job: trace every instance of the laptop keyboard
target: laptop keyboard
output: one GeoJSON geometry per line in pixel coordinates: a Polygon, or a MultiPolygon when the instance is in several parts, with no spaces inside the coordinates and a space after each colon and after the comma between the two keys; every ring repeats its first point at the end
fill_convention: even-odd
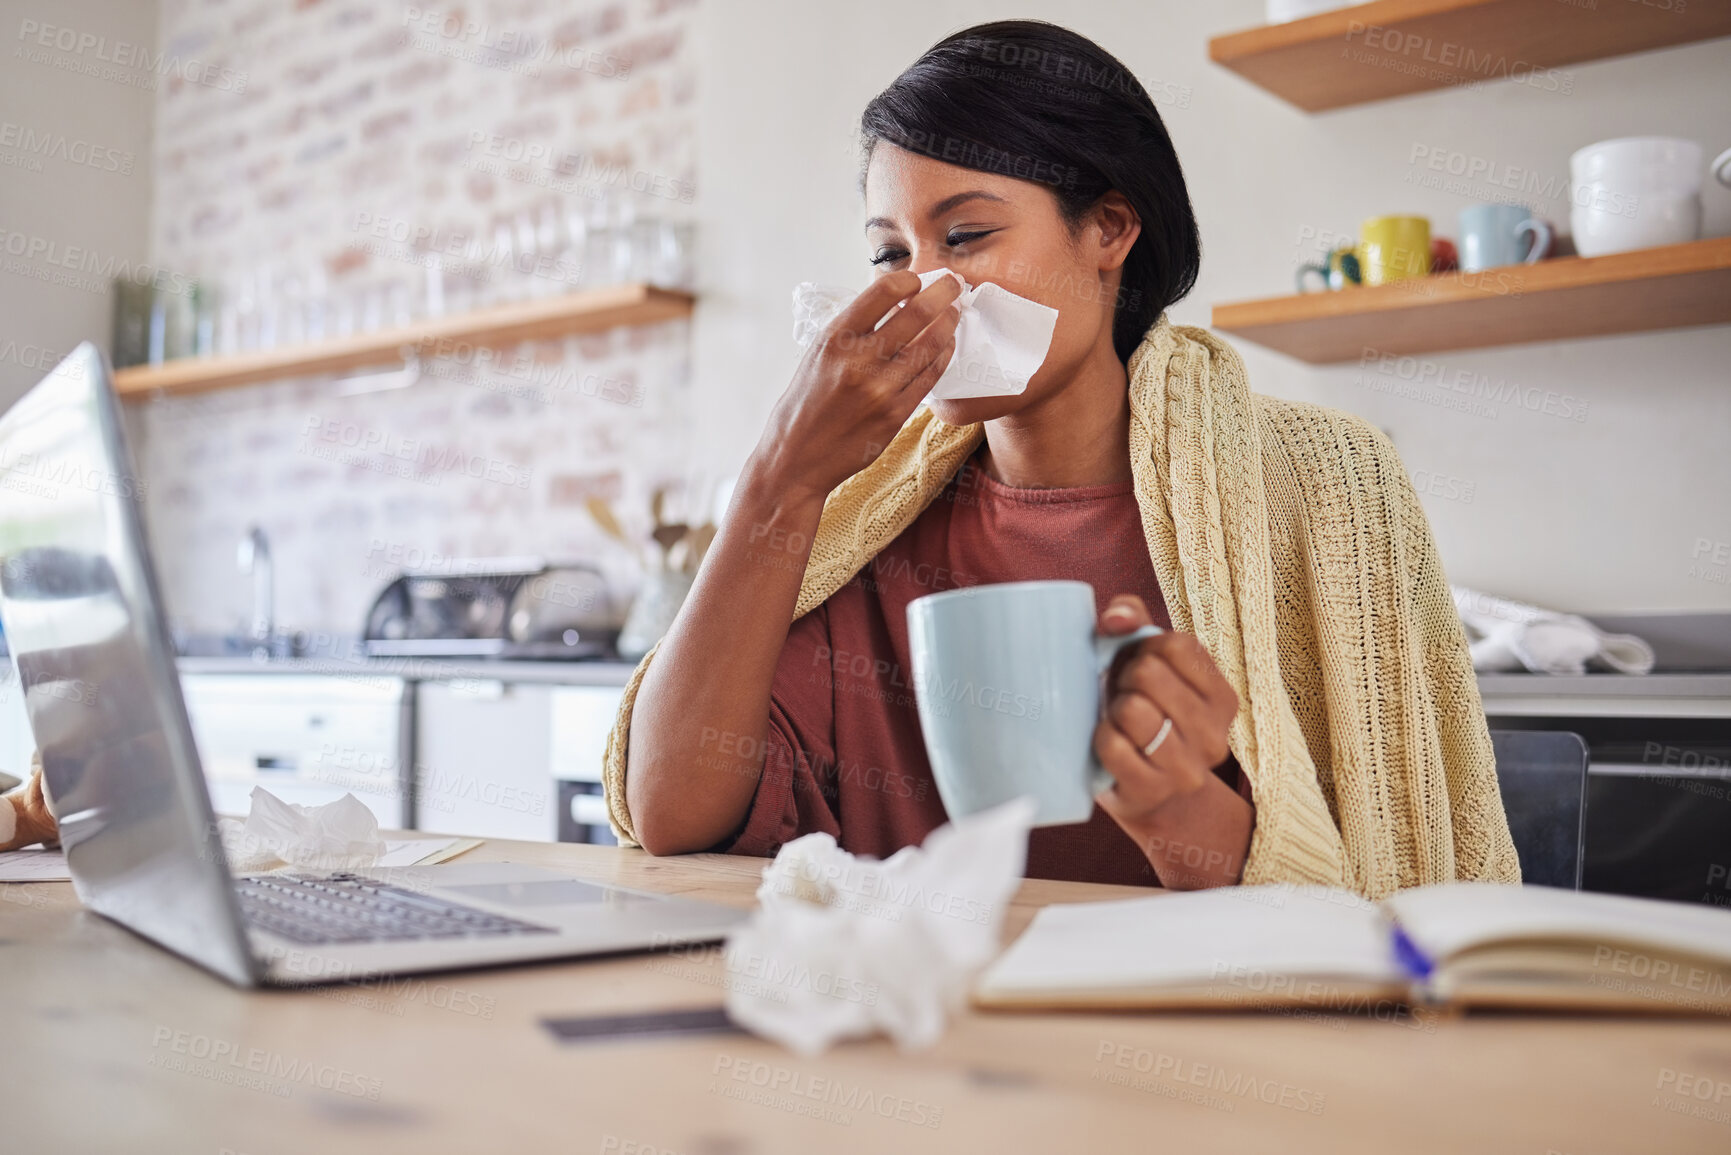
{"type": "Polygon", "coordinates": [[[243,916],[250,925],[294,942],[308,945],[507,936],[556,933],[555,928],[520,921],[442,899],[347,874],[322,875],[275,875],[239,878],[234,881],[243,916]]]}

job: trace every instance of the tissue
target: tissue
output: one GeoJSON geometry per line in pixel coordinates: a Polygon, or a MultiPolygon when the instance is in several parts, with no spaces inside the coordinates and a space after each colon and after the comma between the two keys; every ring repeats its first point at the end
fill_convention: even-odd
{"type": "MultiPolygon", "coordinates": [[[[1059,311],[1016,295],[991,282],[972,287],[958,274],[946,268],[920,274],[922,289],[943,275],[954,277],[962,284],[955,348],[947,368],[922,402],[1021,394],[1048,354],[1059,311]]],[[[856,294],[841,288],[804,282],[793,291],[794,338],[802,347],[808,345],[856,294]]]]}
{"type": "Polygon", "coordinates": [[[1454,585],[1450,591],[1469,637],[1469,653],[1475,669],[1483,672],[1521,670],[1544,674],[1584,674],[1589,664],[1603,665],[1619,673],[1639,675],[1650,673],[1656,661],[1652,646],[1636,635],[1606,633],[1581,616],[1556,612],[1454,585]]]}
{"type": "Polygon", "coordinates": [[[787,843],[766,870],[757,893],[761,908],[727,940],[728,1014],[741,1026],[810,1057],[839,1040],[885,1032],[905,1051],[927,1048],[940,1037],[949,1014],[964,1004],[972,978],[998,951],[1005,906],[1021,881],[1034,803],[1021,798],[934,830],[921,848],[907,847],[882,862],[841,851],[829,834],[811,834],[787,843]]]}
{"type": "Polygon", "coordinates": [[[250,814],[234,839],[224,841],[231,870],[237,873],[261,871],[287,864],[297,868],[327,872],[372,867],[387,850],[374,814],[351,793],[331,803],[310,807],[283,801],[259,786],[252,789],[250,814]]]}
{"type": "Polygon", "coordinates": [[[840,287],[804,281],[793,290],[793,315],[794,323],[793,338],[802,348],[807,347],[838,314],[855,295],[853,291],[840,287]]]}

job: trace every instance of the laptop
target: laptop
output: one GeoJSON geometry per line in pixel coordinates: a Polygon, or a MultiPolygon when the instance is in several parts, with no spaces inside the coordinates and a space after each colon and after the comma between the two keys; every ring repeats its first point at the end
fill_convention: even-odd
{"type": "Polygon", "coordinates": [[[104,354],[85,342],[0,417],[0,610],[76,891],[86,907],[240,986],[295,985],[640,950],[721,939],[746,913],[729,907],[603,885],[519,864],[449,864],[420,868],[234,876],[230,872],[186,711],[140,511],[145,490],[125,444],[120,407],[104,354]]]}

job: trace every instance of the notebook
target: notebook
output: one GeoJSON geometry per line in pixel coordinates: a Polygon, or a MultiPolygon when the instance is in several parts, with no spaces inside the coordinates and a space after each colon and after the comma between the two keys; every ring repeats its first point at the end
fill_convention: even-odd
{"type": "Polygon", "coordinates": [[[1534,886],[1454,882],[1406,890],[1377,904],[1340,889],[1279,886],[1245,887],[1043,908],[1025,933],[977,980],[973,1002],[983,1008],[1030,1009],[1286,1008],[1356,1010],[1387,1000],[1446,1007],[1731,1014],[1731,910],[1534,886]]]}

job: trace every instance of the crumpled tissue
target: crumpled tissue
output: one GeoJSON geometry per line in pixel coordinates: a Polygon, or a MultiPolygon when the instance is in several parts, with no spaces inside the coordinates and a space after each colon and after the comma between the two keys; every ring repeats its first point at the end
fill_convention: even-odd
{"type": "MultiPolygon", "coordinates": [[[[960,275],[946,268],[920,274],[922,288],[945,275],[954,277],[963,285],[955,349],[945,371],[922,402],[1022,394],[1049,351],[1059,311],[1012,293],[990,282],[971,287],[960,275]]],[[[793,290],[794,341],[806,347],[857,294],[843,288],[805,281],[793,290]]]]}
{"type": "Polygon", "coordinates": [[[1548,610],[1455,585],[1450,589],[1469,639],[1469,652],[1474,668],[1484,672],[1522,670],[1546,674],[1583,674],[1590,663],[1624,674],[1648,674],[1655,665],[1655,653],[1650,644],[1636,635],[1607,633],[1581,616],[1548,610]]]}
{"type": "Polygon", "coordinates": [[[905,1051],[929,1047],[941,1036],[948,1014],[963,1005],[974,974],[998,953],[1005,906],[1021,881],[1035,805],[1020,798],[936,829],[920,848],[906,847],[883,862],[841,851],[830,834],[809,834],[786,844],[765,871],[757,895],[761,908],[727,940],[728,1015],[741,1026],[810,1057],[839,1040],[885,1032],[905,1051]]]}
{"type": "Polygon", "coordinates": [[[387,849],[374,814],[350,792],[332,803],[311,807],[283,801],[260,786],[251,792],[251,810],[243,826],[224,821],[221,829],[231,872],[264,872],[285,865],[301,869],[324,871],[349,870],[374,866],[387,849]]]}

